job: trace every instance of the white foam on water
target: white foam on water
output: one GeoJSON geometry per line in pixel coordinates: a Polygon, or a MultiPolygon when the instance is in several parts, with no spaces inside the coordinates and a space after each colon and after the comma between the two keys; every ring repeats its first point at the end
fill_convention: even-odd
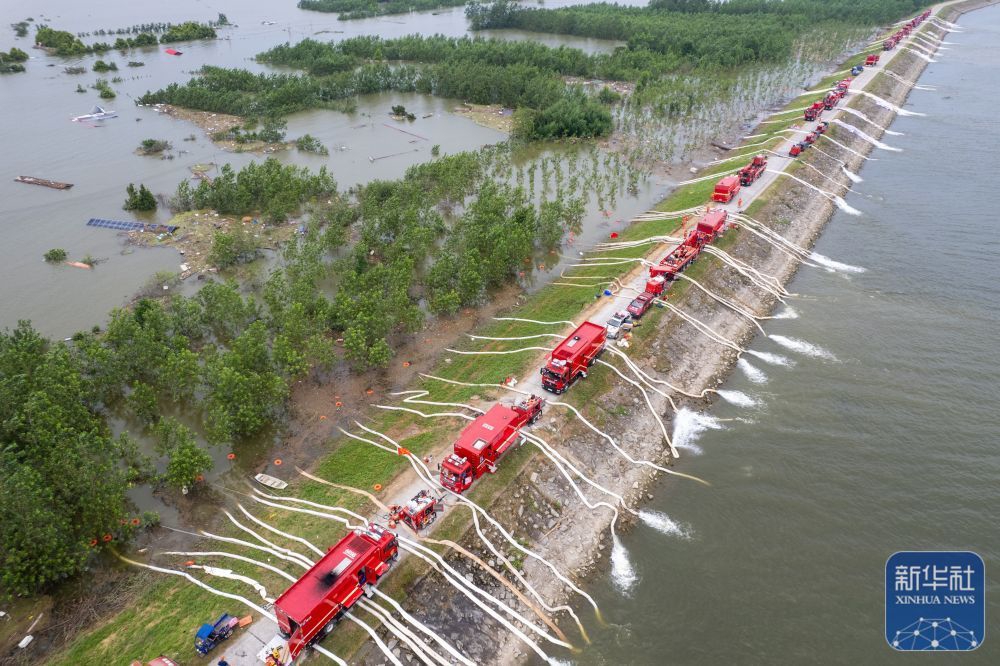
{"type": "Polygon", "coordinates": [[[846,213],[857,216],[861,216],[861,212],[851,206],[840,196],[826,191],[794,175],[781,171],[766,169],[766,171],[791,178],[808,187],[818,192],[835,203],[839,209],[846,213]]]}
{"type": "Polygon", "coordinates": [[[854,183],[859,183],[863,181],[861,177],[848,169],[842,165],[841,168],[845,175],[854,183]]]}
{"type": "Polygon", "coordinates": [[[904,116],[926,116],[926,114],[918,112],[912,112],[895,105],[890,102],[867,91],[863,90],[858,90],[857,92],[870,98],[878,105],[893,111],[899,115],[904,116]]]}
{"type": "Polygon", "coordinates": [[[638,579],[626,549],[622,545],[617,535],[612,533],[613,541],[611,555],[612,571],[611,573],[614,584],[624,593],[628,593],[638,579]]]}
{"type": "Polygon", "coordinates": [[[639,510],[639,519],[648,526],[664,534],[680,537],[686,539],[691,539],[691,534],[690,528],[675,521],[665,514],[661,512],[649,510],[639,510]]]}
{"type": "Polygon", "coordinates": [[[785,306],[782,310],[774,315],[773,316],[774,319],[797,319],[799,315],[796,310],[790,306],[785,306]]]}
{"type": "Polygon", "coordinates": [[[771,365],[790,367],[794,366],[795,362],[791,359],[782,355],[752,350],[747,350],[748,353],[765,362],[771,365]]]}
{"type": "Polygon", "coordinates": [[[851,265],[833,260],[823,255],[816,252],[812,252],[809,257],[813,261],[818,264],[836,271],[855,273],[863,273],[867,270],[863,267],[851,265]]]}
{"type": "Polygon", "coordinates": [[[819,346],[801,339],[772,334],[767,337],[786,348],[808,356],[835,361],[836,357],[830,352],[819,346]]]}
{"type": "Polygon", "coordinates": [[[872,137],[858,128],[837,119],[833,119],[832,122],[844,128],[848,131],[864,139],[880,149],[896,152],[902,152],[902,149],[890,146],[872,137]]]}
{"type": "Polygon", "coordinates": [[[718,419],[704,414],[692,411],[686,408],[682,408],[675,414],[672,440],[675,448],[687,450],[696,455],[700,455],[703,451],[696,443],[701,434],[710,429],[718,430],[724,427],[718,419]]]}
{"type": "Polygon", "coordinates": [[[719,389],[716,392],[720,397],[731,404],[742,407],[751,407],[759,405],[760,401],[741,391],[735,390],[729,390],[719,389]]]}
{"type": "Polygon", "coordinates": [[[737,362],[737,366],[743,371],[748,380],[756,384],[765,384],[768,380],[767,375],[761,370],[757,368],[741,357],[737,362]]]}
{"type": "Polygon", "coordinates": [[[839,209],[848,214],[855,216],[861,216],[861,211],[849,205],[843,198],[838,195],[833,195],[833,200],[839,209]]]}
{"type": "Polygon", "coordinates": [[[822,134],[821,137],[826,139],[833,143],[863,159],[867,160],[876,161],[871,158],[859,152],[854,150],[848,146],[834,139],[827,134],[822,134]]]}

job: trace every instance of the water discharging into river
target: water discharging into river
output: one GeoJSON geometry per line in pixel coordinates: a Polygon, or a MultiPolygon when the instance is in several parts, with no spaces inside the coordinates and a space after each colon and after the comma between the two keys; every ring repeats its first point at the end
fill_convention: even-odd
{"type": "Polygon", "coordinates": [[[838,212],[818,242],[818,252],[868,271],[851,273],[802,268],[789,290],[808,296],[793,303],[801,317],[768,322],[768,333],[804,340],[830,351],[840,362],[800,355],[758,335],[752,348],[794,356],[796,367],[767,366],[767,384],[755,384],[736,371],[725,386],[761,399],[762,405],[746,409],[719,401],[710,413],[716,418],[752,417],[753,423],[728,422],[725,429],[705,429],[696,441],[703,455],[683,457],[679,469],[712,481],[712,488],[667,479],[657,487],[651,507],[690,527],[691,540],[667,536],[641,525],[621,537],[640,579],[625,598],[605,578],[591,588],[611,628],[593,631],[594,644],[573,658],[579,664],[706,664],[901,663],[909,658],[892,652],[883,639],[883,575],[886,558],[897,550],[972,549],[987,561],[987,636],[979,650],[962,658],[970,664],[1000,664],[1000,595],[996,560],[1000,547],[995,507],[1000,507],[999,405],[1000,367],[1000,227],[995,222],[997,207],[993,174],[969,165],[997,155],[995,109],[1000,103],[1000,60],[995,47],[1000,25],[1000,6],[968,14],[948,58],[930,66],[920,82],[937,86],[937,92],[913,91],[909,107],[928,116],[898,118],[892,128],[905,132],[892,143],[905,150],[865,164],[860,190],[869,197],[847,194],[848,201],[864,212],[861,219],[838,212]]]}

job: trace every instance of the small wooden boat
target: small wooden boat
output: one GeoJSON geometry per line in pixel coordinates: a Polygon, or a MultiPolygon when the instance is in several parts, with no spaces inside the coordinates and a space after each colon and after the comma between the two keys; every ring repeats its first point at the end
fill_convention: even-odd
{"type": "Polygon", "coordinates": [[[287,482],[281,480],[268,474],[258,473],[254,477],[257,482],[274,489],[284,489],[288,486],[287,482]]]}
{"type": "Polygon", "coordinates": [[[55,189],[65,190],[73,187],[73,183],[67,183],[29,176],[24,176],[22,175],[15,178],[14,181],[30,184],[39,185],[55,189]]]}

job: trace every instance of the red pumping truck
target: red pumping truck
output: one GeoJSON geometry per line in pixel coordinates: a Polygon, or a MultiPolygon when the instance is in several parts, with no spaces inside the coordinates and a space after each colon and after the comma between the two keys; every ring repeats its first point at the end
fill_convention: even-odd
{"type": "Polygon", "coordinates": [[[543,389],[558,394],[564,393],[577,379],[587,376],[587,369],[594,364],[599,354],[605,349],[607,336],[606,327],[590,322],[584,322],[553,350],[547,363],[540,371],[543,389]]]}
{"type": "Polygon", "coordinates": [[[876,53],[868,55],[865,61],[865,66],[869,66],[868,67],[876,65],[880,61],[880,56],[876,53]]]}
{"type": "Polygon", "coordinates": [[[728,203],[739,193],[741,186],[741,178],[737,175],[732,175],[722,178],[716,185],[712,195],[712,201],[724,203],[728,203]]]}
{"type": "Polygon", "coordinates": [[[697,257],[705,243],[705,238],[696,230],[690,233],[681,244],[673,250],[656,265],[649,268],[651,278],[661,276],[668,281],[675,279],[676,275],[688,267],[697,257]]]}
{"type": "Polygon", "coordinates": [[[533,396],[511,407],[501,404],[496,404],[466,427],[454,444],[453,451],[440,465],[440,481],[443,486],[459,494],[470,487],[475,480],[487,473],[496,473],[498,459],[514,444],[523,440],[520,431],[524,425],[534,423],[540,417],[544,403],[542,398],[533,396]]]}
{"type": "Polygon", "coordinates": [[[741,186],[746,187],[752,185],[765,171],[767,164],[767,159],[766,155],[761,154],[755,156],[748,165],[739,170],[738,174],[741,186]]]}
{"type": "Polygon", "coordinates": [[[280,635],[287,641],[290,663],[308,646],[320,640],[332,631],[343,616],[389,569],[398,556],[398,541],[395,533],[375,523],[369,523],[367,528],[354,530],[335,545],[298,580],[289,587],[273,604],[280,635]]]}
{"type": "Polygon", "coordinates": [[[813,121],[820,117],[824,108],[824,103],[822,100],[815,102],[804,110],[804,119],[807,121],[813,121]]]}

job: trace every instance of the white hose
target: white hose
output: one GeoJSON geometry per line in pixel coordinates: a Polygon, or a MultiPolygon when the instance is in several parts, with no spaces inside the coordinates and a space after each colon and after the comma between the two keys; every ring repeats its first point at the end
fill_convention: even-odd
{"type": "Polygon", "coordinates": [[[305,556],[290,549],[279,546],[268,540],[258,533],[243,525],[238,521],[227,511],[223,512],[235,526],[252,536],[262,543],[271,548],[297,559],[309,569],[316,562],[305,556]]]}
{"type": "Polygon", "coordinates": [[[266,587],[258,581],[250,577],[235,573],[229,569],[193,564],[186,567],[190,569],[199,569],[212,576],[235,580],[246,584],[254,588],[261,596],[264,601],[268,603],[273,604],[275,600],[268,597],[266,587]]]}
{"type": "Polygon", "coordinates": [[[256,560],[236,554],[223,551],[165,551],[159,554],[166,555],[174,555],[190,557],[221,557],[234,559],[248,563],[267,569],[292,582],[298,581],[296,577],[292,576],[283,570],[267,563],[256,560]]]}
{"type": "Polygon", "coordinates": [[[359,606],[366,611],[379,619],[386,628],[410,648],[417,658],[430,666],[451,666],[450,662],[430,648],[404,625],[396,620],[388,610],[374,602],[362,597],[359,601],[359,606]]]}
{"type": "Polygon", "coordinates": [[[357,618],[354,614],[349,611],[345,611],[343,615],[364,629],[370,635],[372,639],[390,662],[397,666],[404,666],[399,660],[371,627],[363,621],[357,618]]]}
{"type": "Polygon", "coordinates": [[[434,631],[422,623],[409,613],[396,601],[376,588],[373,588],[374,594],[388,603],[412,626],[413,626],[440,645],[444,649],[456,660],[468,666],[475,666],[475,663],[460,653],[449,643],[442,638],[438,632],[434,631]]]}
{"type": "Polygon", "coordinates": [[[308,548],[321,557],[325,555],[323,551],[307,540],[303,538],[281,531],[262,520],[258,519],[245,509],[241,504],[237,504],[237,506],[243,514],[255,523],[274,533],[296,542],[300,543],[308,548]]]}
{"type": "MultiPolygon", "coordinates": [[[[618,445],[614,438],[599,429],[583,416],[581,412],[571,404],[551,399],[547,399],[545,404],[564,407],[572,411],[587,427],[606,440],[617,451],[632,464],[647,466],[661,472],[686,478],[708,485],[705,481],[697,477],[681,473],[646,460],[636,459],[618,445]]],[[[455,385],[473,387],[493,387],[493,385],[463,382],[421,373],[421,377],[455,385]]],[[[528,396],[529,392],[503,385],[506,390],[528,396]]]]}
{"type": "MultiPolygon", "coordinates": [[[[434,487],[439,488],[479,513],[497,529],[512,546],[541,563],[551,570],[554,575],[568,587],[588,601],[600,617],[599,608],[591,596],[577,586],[556,568],[552,563],[521,544],[497,521],[484,509],[464,496],[444,487],[421,460],[415,456],[407,455],[407,459],[415,468],[419,467],[423,470],[424,475],[417,474],[434,487]]],[[[402,447],[394,440],[383,434],[368,428],[356,422],[356,426],[369,433],[375,435],[393,444],[396,451],[368,440],[364,439],[340,429],[347,436],[364,441],[390,452],[398,454],[402,447]]],[[[535,597],[542,601],[540,595],[535,597]]],[[[547,349],[543,351],[552,351],[547,349]]]]}

